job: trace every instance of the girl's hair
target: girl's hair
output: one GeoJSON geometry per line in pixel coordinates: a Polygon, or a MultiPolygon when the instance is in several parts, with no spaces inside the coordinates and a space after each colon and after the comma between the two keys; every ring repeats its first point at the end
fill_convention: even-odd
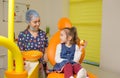
{"type": "Polygon", "coordinates": [[[65,31],[67,38],[69,37],[67,36],[71,36],[73,38],[70,40],[70,44],[77,44],[80,40],[78,37],[76,28],[74,27],[70,28],[67,28],[61,29],[65,31]]]}

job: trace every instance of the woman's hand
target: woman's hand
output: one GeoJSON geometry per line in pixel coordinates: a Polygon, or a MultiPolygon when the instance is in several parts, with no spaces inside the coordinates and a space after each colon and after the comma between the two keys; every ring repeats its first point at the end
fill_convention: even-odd
{"type": "Polygon", "coordinates": [[[47,62],[48,61],[47,54],[45,51],[44,57],[44,61],[47,62]]]}

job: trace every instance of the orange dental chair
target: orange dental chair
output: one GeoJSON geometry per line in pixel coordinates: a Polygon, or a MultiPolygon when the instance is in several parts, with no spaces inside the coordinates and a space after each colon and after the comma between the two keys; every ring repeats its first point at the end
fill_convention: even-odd
{"type": "MultiPolygon", "coordinates": [[[[60,30],[66,27],[72,27],[72,25],[69,19],[65,18],[64,18],[60,19],[60,21],[58,23],[59,32],[58,30],[51,38],[49,42],[48,48],[47,51],[47,56],[50,63],[54,66],[55,64],[55,60],[54,62],[56,48],[57,44],[61,43],[60,42],[59,35],[60,37],[60,30]]],[[[64,74],[62,73],[50,72],[52,73],[49,73],[47,78],[64,78],[64,74]]],[[[82,53],[82,55],[80,59],[80,63],[82,63],[83,60],[85,55],[85,51],[83,48],[82,53]]],[[[98,78],[96,76],[89,72],[87,72],[89,78],[98,78]]],[[[77,76],[75,75],[74,75],[75,77],[77,76]]],[[[80,45],[82,44],[77,44],[80,45]]]]}

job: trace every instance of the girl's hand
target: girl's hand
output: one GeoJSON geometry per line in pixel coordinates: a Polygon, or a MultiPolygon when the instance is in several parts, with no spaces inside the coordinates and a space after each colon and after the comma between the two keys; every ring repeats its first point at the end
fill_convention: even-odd
{"type": "Polygon", "coordinates": [[[80,43],[80,49],[86,48],[87,44],[87,41],[83,40],[81,40],[80,43]]]}

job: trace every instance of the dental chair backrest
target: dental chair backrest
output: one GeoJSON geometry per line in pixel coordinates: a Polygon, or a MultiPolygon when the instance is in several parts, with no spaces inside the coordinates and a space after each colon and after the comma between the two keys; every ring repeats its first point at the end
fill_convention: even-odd
{"type": "MultiPolygon", "coordinates": [[[[53,65],[55,65],[55,59],[54,61],[55,57],[56,48],[57,44],[61,43],[60,42],[60,30],[67,27],[72,27],[72,25],[69,19],[67,18],[61,18],[58,23],[58,29],[59,29],[51,38],[49,42],[48,48],[47,51],[47,55],[49,62],[53,65]]],[[[86,50],[82,49],[82,55],[80,59],[80,63],[82,63],[83,60],[85,55],[85,51],[86,50]]],[[[80,42],[78,42],[79,47],[80,46],[80,42]]]]}

